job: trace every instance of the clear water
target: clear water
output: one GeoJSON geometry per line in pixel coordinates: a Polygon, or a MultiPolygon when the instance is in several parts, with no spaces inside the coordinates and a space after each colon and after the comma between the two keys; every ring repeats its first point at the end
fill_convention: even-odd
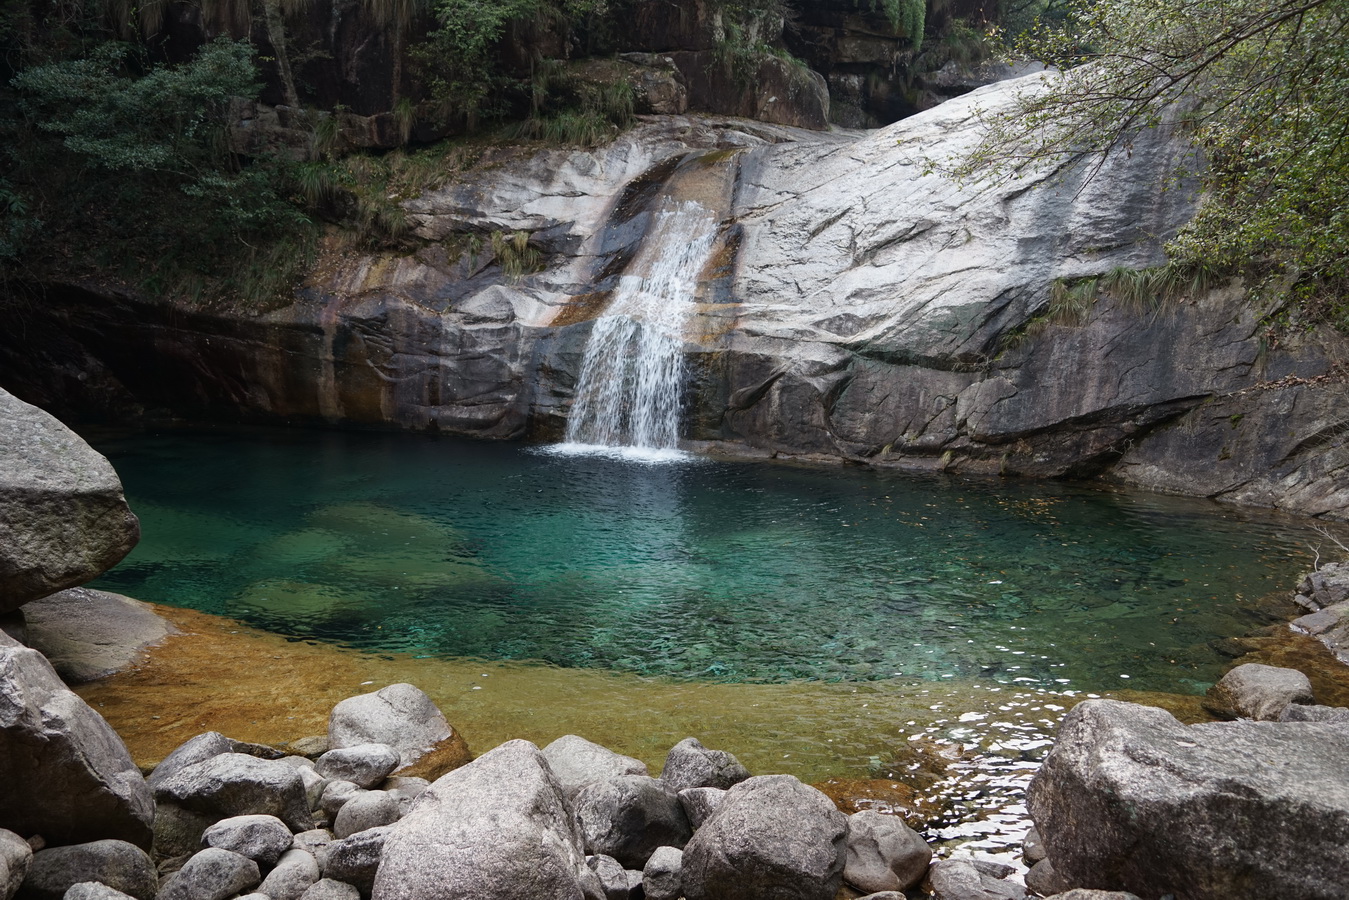
{"type": "Polygon", "coordinates": [[[695,307],[697,279],[707,261],[716,232],[716,221],[712,213],[697,203],[685,202],[659,212],[651,236],[620,282],[607,312],[596,320],[587,345],[565,436],[569,447],[630,447],[645,451],[674,451],[678,443],[684,379],[684,328],[695,307]]]}
{"type": "Polygon", "coordinates": [[[1285,590],[1307,563],[1307,533],[1300,525],[1201,502],[1042,483],[918,478],[877,472],[699,460],[670,465],[399,434],[250,431],[143,435],[93,441],[115,463],[143,527],[143,541],[100,585],[147,600],[238,618],[275,632],[399,654],[534,661],[688,680],[929,683],[952,679],[1054,691],[1142,690],[1195,693],[1217,679],[1229,663],[1210,643],[1251,630],[1250,603],[1272,590],[1285,590]]]}

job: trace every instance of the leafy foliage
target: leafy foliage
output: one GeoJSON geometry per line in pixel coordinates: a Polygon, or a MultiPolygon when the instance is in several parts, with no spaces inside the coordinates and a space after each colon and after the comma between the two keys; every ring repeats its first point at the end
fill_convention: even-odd
{"type": "Polygon", "coordinates": [[[964,175],[990,170],[1013,176],[1025,166],[1085,154],[1127,153],[1140,128],[1185,128],[1207,156],[1207,199],[1192,222],[1167,248],[1174,267],[1248,275],[1260,294],[1289,289],[1305,314],[1349,326],[1349,60],[1349,5],[1340,0],[1208,0],[1180,3],[1169,0],[1074,0],[1060,22],[1043,20],[1015,43],[1019,53],[1065,69],[1061,77],[1047,76],[1041,86],[1023,94],[1013,110],[997,118],[982,144],[958,168],[964,175]]]}

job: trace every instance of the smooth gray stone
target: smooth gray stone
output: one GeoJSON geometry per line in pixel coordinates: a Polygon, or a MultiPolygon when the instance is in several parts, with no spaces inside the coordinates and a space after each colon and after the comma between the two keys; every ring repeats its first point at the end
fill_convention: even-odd
{"type": "Polygon", "coordinates": [[[441,712],[426,694],[411,684],[398,683],[371,693],[345,699],[337,704],[330,714],[328,734],[330,749],[342,749],[370,743],[381,743],[393,747],[400,755],[399,767],[410,765],[436,744],[453,736],[453,730],[441,712]]]}
{"type": "Polygon", "coordinates": [[[676,794],[685,789],[704,787],[727,789],[749,778],[749,773],[732,754],[725,751],[712,750],[705,747],[695,738],[689,737],[678,743],[668,753],[660,777],[676,794]]]}
{"type": "Polygon", "coordinates": [[[584,836],[586,847],[590,852],[612,856],[627,868],[642,868],[658,846],[683,847],[692,835],[692,830],[678,797],[659,780],[643,775],[626,775],[585,785],[572,797],[576,819],[584,836]]]}
{"type": "Polygon", "coordinates": [[[177,631],[169,622],[154,612],[149,604],[117,594],[80,587],[75,587],[26,603],[22,611],[26,622],[29,646],[45,655],[66,684],[77,684],[103,677],[126,667],[140,656],[145,649],[177,631]]]}
{"type": "Polygon", "coordinates": [[[373,788],[381,782],[399,765],[400,757],[399,751],[387,744],[377,743],[368,743],[347,747],[342,747],[330,750],[319,757],[315,764],[316,770],[326,778],[351,782],[362,788],[373,788]]]}
{"type": "Polygon", "coordinates": [[[1314,704],[1312,688],[1306,675],[1293,669],[1256,664],[1244,664],[1229,670],[1208,692],[1204,704],[1207,709],[1224,718],[1246,718],[1264,721],[1278,721],[1281,714],[1292,704],[1314,704]]]}
{"type": "Polygon", "coordinates": [[[333,825],[334,835],[340,839],[374,828],[391,824],[401,819],[402,812],[398,799],[386,791],[374,790],[356,795],[343,805],[335,818],[333,825]]]}
{"type": "Polygon", "coordinates": [[[278,760],[264,760],[245,754],[232,752],[217,755],[175,771],[155,786],[156,799],[172,801],[185,808],[225,818],[242,815],[273,815],[280,819],[293,831],[304,831],[313,825],[303,781],[297,770],[278,760]]]}
{"type": "Polygon", "coordinates": [[[1027,865],[1032,865],[1046,858],[1046,851],[1036,829],[1031,828],[1027,833],[1022,845],[1023,857],[1027,865]]]}
{"type": "Polygon", "coordinates": [[[428,780],[418,777],[392,776],[384,782],[384,787],[398,802],[401,813],[406,814],[416,799],[431,785],[428,780]]]}
{"type": "Polygon", "coordinates": [[[125,841],[102,840],[82,844],[46,848],[34,854],[27,876],[15,896],[22,900],[60,900],[73,885],[85,882],[97,882],[119,890],[141,900],[149,900],[155,896],[159,883],[155,867],[150,857],[142,849],[125,841]]]}
{"type": "Polygon", "coordinates": [[[926,874],[933,855],[923,838],[898,817],[865,810],[849,816],[844,880],[855,888],[866,892],[905,891],[917,885],[926,874]]]}
{"type": "Polygon", "coordinates": [[[586,865],[582,839],[560,785],[540,751],[527,741],[513,740],[438,779],[416,802],[411,812],[389,831],[374,886],[372,900],[421,900],[432,895],[441,900],[461,900],[497,896],[527,896],[534,900],[600,900],[604,895],[598,879],[586,865]]]}
{"type": "Polygon", "coordinates": [[[63,900],[133,900],[130,895],[107,886],[94,882],[82,882],[71,887],[63,896],[63,900]]]}
{"type": "Polygon", "coordinates": [[[320,868],[314,856],[305,849],[292,849],[285,852],[277,862],[276,866],[269,872],[259,887],[259,891],[274,900],[298,900],[303,893],[321,877],[320,868]]]}
{"type": "Polygon", "coordinates": [[[0,615],[34,600],[88,581],[116,565],[139,541],[139,524],[126,503],[121,484],[111,464],[74,433],[50,415],[0,389],[0,615]]]}
{"type": "Polygon", "coordinates": [[[684,848],[682,878],[686,900],[833,900],[842,882],[848,821],[824,794],[787,775],[753,777],[729,789],[725,798],[684,848]]]}
{"type": "Polygon", "coordinates": [[[1055,870],[1050,860],[1046,858],[1034,864],[1025,876],[1026,886],[1036,893],[1043,896],[1049,896],[1062,893],[1072,889],[1072,885],[1066,882],[1055,870]]]}
{"type": "Polygon", "coordinates": [[[125,840],[145,848],[151,845],[154,803],[149,789],[121,739],[105,720],[69,689],[41,654],[7,639],[0,643],[0,786],[0,827],[22,835],[40,834],[53,844],[73,844],[107,838],[125,840]]]}
{"type": "Polygon", "coordinates": [[[555,740],[542,749],[543,754],[569,797],[585,785],[623,775],[648,775],[647,766],[640,760],[619,754],[576,735],[566,735],[555,740]]]}
{"type": "Polygon", "coordinates": [[[644,867],[642,881],[645,900],[679,900],[683,895],[681,875],[683,852],[673,847],[663,846],[656,849],[644,867]]]}
{"type": "Polygon", "coordinates": [[[274,816],[258,815],[249,815],[224,819],[207,828],[203,834],[202,840],[205,846],[235,851],[267,867],[275,864],[282,854],[292,846],[293,834],[282,821],[274,816]]]}
{"type": "Polygon", "coordinates": [[[1332,723],[1239,721],[1185,726],[1163,710],[1110,700],[1088,700],[1073,708],[1060,724],[1057,741],[1029,786],[1028,807],[1055,870],[1070,884],[1097,889],[1130,891],[1146,898],[1170,894],[1190,900],[1320,900],[1342,894],[1349,874],[1349,779],[1345,779],[1345,760],[1349,758],[1349,729],[1332,723]]]}
{"type": "Polygon", "coordinates": [[[256,862],[238,853],[216,848],[208,848],[197,853],[186,862],[179,871],[167,879],[157,895],[155,900],[224,900],[258,885],[262,879],[256,862]]]}
{"type": "Polygon", "coordinates": [[[961,858],[942,860],[933,863],[929,872],[929,878],[933,891],[933,900],[1025,900],[1027,892],[1024,887],[980,870],[975,860],[961,858]]]}
{"type": "Polygon", "coordinates": [[[329,782],[324,788],[317,808],[334,821],[342,807],[350,800],[364,791],[350,781],[338,780],[329,782]]]}

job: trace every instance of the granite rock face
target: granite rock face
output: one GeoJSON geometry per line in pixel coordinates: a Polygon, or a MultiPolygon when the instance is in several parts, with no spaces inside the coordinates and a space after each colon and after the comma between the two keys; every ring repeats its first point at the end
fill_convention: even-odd
{"type": "Polygon", "coordinates": [[[0,389],[0,614],[16,609],[27,602],[92,579],[120,561],[139,541],[139,524],[126,503],[118,477],[109,462],[53,417],[0,389]]]}
{"type": "Polygon", "coordinates": [[[43,655],[0,636],[0,786],[0,826],[25,837],[40,833],[52,844],[70,844],[109,838],[149,848],[154,807],[151,792],[120,738],[98,714],[63,684],[43,655]]]}
{"type": "Polygon", "coordinates": [[[1341,895],[1349,873],[1349,786],[1343,776],[1343,760],[1349,751],[1349,730],[1332,723],[1244,721],[1184,726],[1163,710],[1110,700],[1088,700],[1066,715],[1054,746],[1028,790],[1028,806],[1055,872],[1062,882],[1077,887],[1131,892],[1146,898],[1170,894],[1190,900],[1252,900],[1277,896],[1283,900],[1323,900],[1341,895]]]}
{"type": "MultiPolygon", "coordinates": [[[[656,116],[595,151],[497,149],[462,178],[404,204],[419,247],[412,254],[356,255],[324,261],[290,306],[251,318],[181,310],[82,286],[52,287],[39,351],[0,347],[0,370],[36,398],[79,403],[79,383],[47,374],[77,364],[101,393],[202,415],[248,415],[435,430],[495,438],[551,439],[564,430],[587,337],[621,277],[637,264],[660,209],[695,201],[713,212],[721,228],[696,290],[697,314],[684,331],[690,378],[686,437],[790,456],[822,456],[914,470],[1055,477],[1095,477],[1167,491],[1343,518],[1349,508],[1349,391],[1334,361],[1349,355],[1345,340],[1327,331],[1266,340],[1260,314],[1235,284],[1195,293],[1156,309],[1122,301],[1098,283],[1094,301],[1077,317],[1049,316],[1053,286],[1161,263],[1163,244],[1194,212],[1192,181],[1159,191],[1159,182],[1193,164],[1191,148],[1162,132],[1148,132],[1094,173],[1079,163],[1037,172],[1012,183],[956,182],[930,170],[929,162],[957,156],[979,138],[982,120],[1049,75],[1033,75],[985,87],[872,133],[821,133],[745,120],[656,116]],[[538,271],[511,280],[483,238],[519,232],[540,258],[538,271]],[[79,314],[96,303],[103,316],[79,314]]],[[[695,40],[679,52],[708,52],[695,40]]]]}

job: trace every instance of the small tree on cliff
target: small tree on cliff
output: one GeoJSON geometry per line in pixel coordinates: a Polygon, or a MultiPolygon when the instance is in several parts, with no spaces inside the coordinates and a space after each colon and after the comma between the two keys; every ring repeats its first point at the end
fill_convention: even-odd
{"type": "Polygon", "coordinates": [[[1065,17],[1042,21],[1014,42],[1018,56],[1040,59],[1063,72],[1045,76],[1044,90],[1026,90],[1012,110],[997,117],[980,146],[958,167],[964,175],[991,170],[1012,176],[1027,164],[1071,155],[1127,153],[1139,129],[1163,125],[1163,110],[1183,99],[1185,115],[1170,119],[1189,131],[1206,156],[1208,198],[1193,221],[1167,248],[1174,268],[1251,275],[1252,284],[1296,300],[1294,310],[1349,331],[1349,44],[1349,1],[1329,0],[1071,0],[1065,17]]]}

